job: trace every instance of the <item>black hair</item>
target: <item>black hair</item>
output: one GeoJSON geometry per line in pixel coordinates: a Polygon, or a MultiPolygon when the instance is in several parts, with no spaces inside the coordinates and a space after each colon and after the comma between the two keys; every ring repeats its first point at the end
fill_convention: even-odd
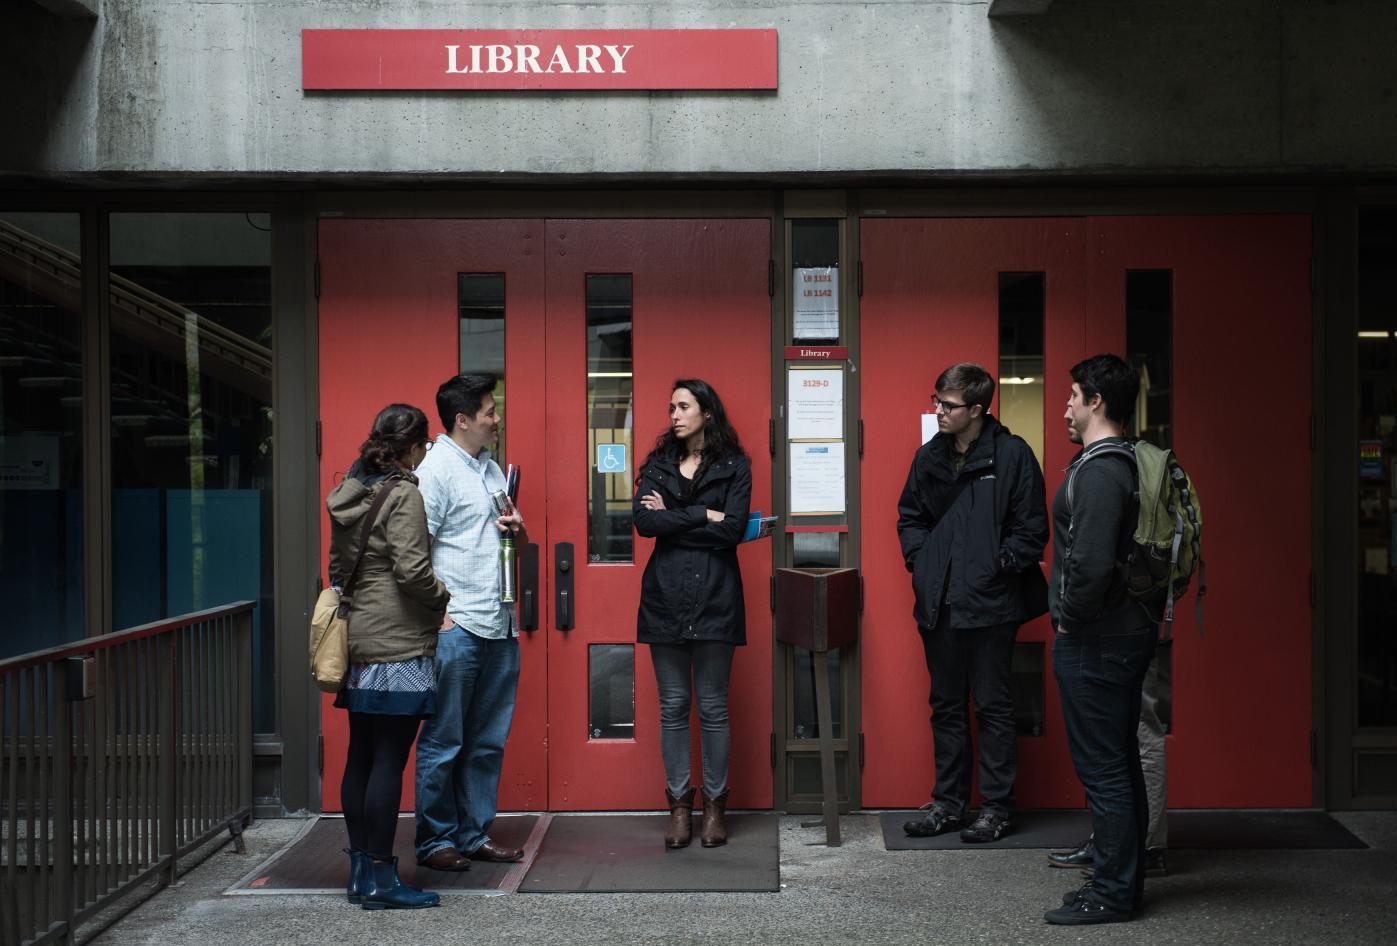
{"type": "MultiPolygon", "coordinates": [[[[700,470],[734,457],[746,457],[738,435],[728,418],[720,397],[708,383],[700,379],[675,379],[670,392],[683,388],[690,392],[701,411],[705,414],[704,441],[700,470]]],[[[653,448],[641,468],[655,458],[679,462],[685,457],[686,447],[670,426],[657,437],[653,448]]]]}
{"type": "Polygon", "coordinates": [[[428,421],[424,412],[409,404],[393,403],[381,410],[376,417],[369,436],[360,447],[359,458],[365,469],[371,473],[383,474],[392,472],[398,468],[398,461],[402,460],[414,446],[426,442],[428,435],[428,421]]]}
{"type": "Polygon", "coordinates": [[[495,376],[483,374],[462,374],[450,378],[439,387],[436,397],[438,414],[445,431],[449,434],[454,429],[456,416],[460,413],[474,419],[482,407],[485,396],[492,393],[496,385],[495,376]]]}
{"type": "Polygon", "coordinates": [[[1071,378],[1080,388],[1085,402],[1099,395],[1104,403],[1104,411],[1108,420],[1123,427],[1128,425],[1134,414],[1140,386],[1140,372],[1117,355],[1101,354],[1087,359],[1073,366],[1070,371],[1071,378]]]}
{"type": "Polygon", "coordinates": [[[951,366],[941,373],[935,381],[935,391],[955,391],[962,392],[965,403],[972,405],[981,405],[984,412],[989,413],[996,386],[992,377],[980,364],[968,362],[962,362],[951,366]]]}

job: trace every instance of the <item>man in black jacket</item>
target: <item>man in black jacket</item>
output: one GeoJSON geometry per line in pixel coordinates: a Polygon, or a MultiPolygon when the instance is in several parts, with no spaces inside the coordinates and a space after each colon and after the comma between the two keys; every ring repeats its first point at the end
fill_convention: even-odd
{"type": "Polygon", "coordinates": [[[1133,413],[1139,387],[1139,372],[1115,355],[1099,355],[1073,366],[1071,391],[1065,415],[1070,441],[1082,445],[1053,504],[1054,548],[1050,587],[1050,609],[1056,630],[1053,657],[1071,758],[1088,796],[1094,828],[1094,872],[1091,882],[1064,897],[1062,906],[1044,914],[1048,923],[1070,925],[1130,920],[1143,901],[1148,806],[1137,737],[1143,682],[1155,649],[1159,616],[1128,592],[1123,565],[1131,552],[1138,511],[1137,473],[1130,456],[1111,449],[1127,443],[1123,432],[1133,413]]]}
{"type": "Polygon", "coordinates": [[[1018,626],[1047,611],[1045,582],[1039,565],[1048,537],[1043,474],[1030,446],[988,414],[996,383],[978,364],[963,363],[947,368],[936,381],[937,435],[916,451],[898,507],[898,531],[905,563],[913,578],[915,614],[932,683],[930,695],[936,771],[933,803],[922,818],[904,824],[906,834],[922,838],[958,829],[965,843],[999,840],[1010,828],[1017,763],[1017,735],[1011,685],[1011,660],[1018,626]],[[967,696],[973,697],[979,737],[980,788],[984,805],[973,823],[965,827],[971,780],[967,696]]]}

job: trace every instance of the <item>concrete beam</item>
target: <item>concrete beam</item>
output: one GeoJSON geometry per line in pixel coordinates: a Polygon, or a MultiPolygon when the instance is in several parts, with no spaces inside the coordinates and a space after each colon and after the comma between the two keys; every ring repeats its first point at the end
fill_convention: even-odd
{"type": "Polygon", "coordinates": [[[69,18],[94,19],[97,17],[99,0],[34,0],[34,2],[58,16],[69,18]]]}
{"type": "Polygon", "coordinates": [[[1052,0],[990,0],[988,11],[988,16],[995,17],[1034,15],[1045,13],[1051,5],[1052,0]]]}

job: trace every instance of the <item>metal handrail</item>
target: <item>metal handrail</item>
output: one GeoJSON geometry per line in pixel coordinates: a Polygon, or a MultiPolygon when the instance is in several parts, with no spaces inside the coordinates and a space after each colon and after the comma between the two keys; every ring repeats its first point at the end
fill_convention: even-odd
{"type": "Polygon", "coordinates": [[[0,661],[0,945],[13,946],[76,942],[79,925],[101,913],[108,920],[127,892],[154,879],[163,886],[175,881],[180,859],[227,829],[242,850],[241,830],[252,818],[251,602],[240,602],[0,661]]]}

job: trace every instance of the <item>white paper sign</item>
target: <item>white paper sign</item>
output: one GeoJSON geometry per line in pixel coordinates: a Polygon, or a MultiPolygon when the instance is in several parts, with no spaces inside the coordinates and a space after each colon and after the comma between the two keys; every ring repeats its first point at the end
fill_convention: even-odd
{"type": "Polygon", "coordinates": [[[793,286],[794,340],[839,338],[839,312],[838,267],[810,267],[793,269],[793,286]]]}
{"type": "Polygon", "coordinates": [[[921,443],[926,444],[939,432],[938,415],[934,413],[923,413],[921,416],[921,443]]]}
{"type": "Polygon", "coordinates": [[[55,490],[60,488],[60,434],[30,433],[0,437],[0,490],[55,490]]]}
{"type": "Polygon", "coordinates": [[[827,443],[790,443],[790,482],[791,486],[790,507],[792,515],[839,514],[845,512],[845,445],[841,442],[827,443]]]}
{"type": "Polygon", "coordinates": [[[790,369],[788,373],[788,439],[841,439],[843,435],[843,369],[790,369]]]}

